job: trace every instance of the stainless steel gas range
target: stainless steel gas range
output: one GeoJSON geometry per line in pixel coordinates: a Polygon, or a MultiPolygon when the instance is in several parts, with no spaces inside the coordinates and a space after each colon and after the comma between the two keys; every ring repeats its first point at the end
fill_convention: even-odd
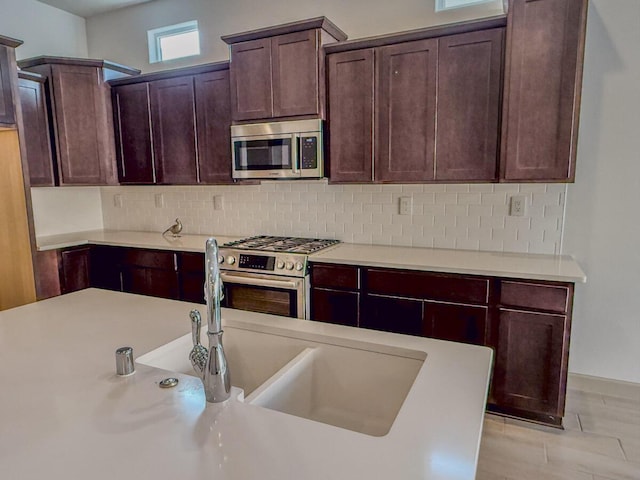
{"type": "Polygon", "coordinates": [[[308,259],[309,255],[337,244],[338,240],[315,239],[272,236],[257,236],[227,243],[221,246],[219,260],[222,272],[222,279],[225,286],[225,307],[275,314],[305,319],[309,318],[309,274],[308,259]]]}

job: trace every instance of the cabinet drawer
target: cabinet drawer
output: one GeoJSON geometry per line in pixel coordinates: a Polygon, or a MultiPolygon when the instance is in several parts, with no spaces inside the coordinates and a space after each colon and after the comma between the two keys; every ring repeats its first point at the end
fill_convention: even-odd
{"type": "Polygon", "coordinates": [[[342,288],[355,290],[359,289],[359,270],[357,267],[341,265],[337,265],[313,264],[312,269],[311,278],[313,287],[342,288]]]}
{"type": "Polygon", "coordinates": [[[417,272],[371,269],[367,269],[366,278],[368,292],[382,294],[434,300],[457,302],[488,303],[489,280],[484,278],[473,278],[417,272]]]}
{"type": "Polygon", "coordinates": [[[502,305],[563,313],[567,313],[569,306],[569,300],[571,296],[571,287],[567,285],[558,285],[540,284],[512,281],[502,281],[501,285],[500,302],[502,305]]]}
{"type": "Polygon", "coordinates": [[[125,253],[123,262],[128,265],[133,265],[143,267],[170,270],[176,270],[175,259],[175,254],[172,252],[136,249],[127,249],[125,253]]]}

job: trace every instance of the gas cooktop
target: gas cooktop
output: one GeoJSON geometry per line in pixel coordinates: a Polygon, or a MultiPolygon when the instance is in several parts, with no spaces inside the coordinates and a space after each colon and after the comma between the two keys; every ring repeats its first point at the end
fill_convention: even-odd
{"type": "Polygon", "coordinates": [[[338,243],[338,240],[322,239],[315,239],[292,237],[270,236],[256,236],[226,243],[221,247],[242,250],[273,252],[287,253],[310,254],[329,247],[338,243]]]}

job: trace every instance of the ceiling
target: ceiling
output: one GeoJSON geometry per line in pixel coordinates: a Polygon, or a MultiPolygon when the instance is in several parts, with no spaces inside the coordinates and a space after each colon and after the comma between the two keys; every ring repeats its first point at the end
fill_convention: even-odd
{"type": "Polygon", "coordinates": [[[98,14],[138,4],[147,2],[152,0],[38,0],[41,2],[71,13],[86,18],[98,14]]]}

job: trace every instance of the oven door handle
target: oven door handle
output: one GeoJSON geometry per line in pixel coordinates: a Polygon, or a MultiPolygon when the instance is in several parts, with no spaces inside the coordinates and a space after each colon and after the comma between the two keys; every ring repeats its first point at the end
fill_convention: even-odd
{"type": "Polygon", "coordinates": [[[298,290],[300,283],[299,279],[289,281],[281,280],[276,280],[252,277],[235,275],[224,272],[221,272],[221,277],[223,282],[228,283],[242,284],[254,286],[277,288],[288,290],[298,290]]]}

